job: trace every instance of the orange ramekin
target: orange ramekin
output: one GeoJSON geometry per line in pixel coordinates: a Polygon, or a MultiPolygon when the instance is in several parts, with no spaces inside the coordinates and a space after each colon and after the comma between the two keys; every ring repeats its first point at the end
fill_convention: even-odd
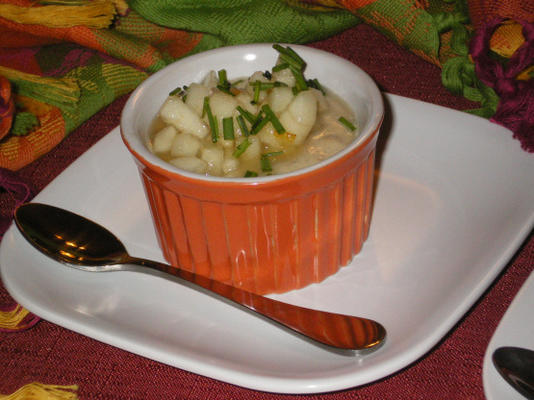
{"type": "Polygon", "coordinates": [[[381,94],[372,79],[357,66],[333,54],[303,46],[291,45],[307,63],[306,77],[314,78],[343,98],[353,109],[357,117],[359,136],[352,144],[339,153],[315,165],[291,173],[255,178],[234,178],[210,177],[183,171],[163,161],[149,151],[146,145],[151,124],[169,93],[176,87],[200,81],[211,70],[227,69],[229,78],[248,76],[254,72],[268,70],[276,63],[277,53],[269,43],[220,48],[191,56],[174,63],[150,77],[135,90],[124,107],[121,119],[121,135],[138,166],[149,204],[159,242],[165,258],[173,265],[260,294],[285,292],[319,282],[336,273],[341,266],[347,265],[360,250],[369,232],[372,202],[375,147],[384,112],[381,94]]]}

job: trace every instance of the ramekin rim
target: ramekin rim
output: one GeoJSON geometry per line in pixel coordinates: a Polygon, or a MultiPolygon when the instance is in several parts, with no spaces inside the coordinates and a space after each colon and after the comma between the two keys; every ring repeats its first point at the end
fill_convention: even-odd
{"type": "Polygon", "coordinates": [[[176,68],[176,64],[186,62],[191,63],[204,57],[218,53],[224,53],[230,51],[246,51],[250,49],[254,50],[272,48],[273,43],[254,43],[252,44],[243,44],[221,47],[188,56],[173,63],[150,76],[137,87],[131,94],[123,108],[120,120],[120,131],[121,137],[129,152],[136,158],[149,168],[155,168],[169,174],[176,175],[191,181],[199,181],[207,184],[212,183],[229,183],[254,186],[280,180],[292,179],[312,172],[321,169],[353,152],[371,137],[379,130],[384,118],[384,102],[381,93],[373,79],[360,67],[346,59],[329,52],[303,45],[279,43],[284,46],[290,46],[300,52],[315,53],[334,59],[337,63],[341,63],[355,69],[365,81],[369,88],[371,101],[376,112],[371,115],[364,131],[360,132],[358,137],[347,147],[322,161],[309,166],[285,173],[254,177],[224,177],[198,174],[180,169],[162,160],[148,149],[145,144],[136,147],[128,137],[125,128],[132,121],[127,116],[133,113],[135,103],[139,97],[139,93],[156,81],[171,67],[176,68]]]}

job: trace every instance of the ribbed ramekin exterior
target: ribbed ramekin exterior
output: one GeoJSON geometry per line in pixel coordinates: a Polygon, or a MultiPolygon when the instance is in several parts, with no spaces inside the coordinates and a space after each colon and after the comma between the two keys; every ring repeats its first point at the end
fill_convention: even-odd
{"type": "Polygon", "coordinates": [[[177,189],[168,179],[162,179],[143,164],[139,163],[141,175],[155,224],[156,232],[166,259],[172,264],[193,272],[260,294],[285,292],[319,282],[336,273],[340,267],[347,265],[360,250],[369,232],[373,193],[375,149],[373,142],[368,145],[364,154],[359,154],[357,164],[348,170],[334,171],[328,183],[307,191],[305,187],[297,190],[290,196],[266,201],[264,197],[259,201],[229,201],[222,191],[220,198],[201,198],[177,189]]]}

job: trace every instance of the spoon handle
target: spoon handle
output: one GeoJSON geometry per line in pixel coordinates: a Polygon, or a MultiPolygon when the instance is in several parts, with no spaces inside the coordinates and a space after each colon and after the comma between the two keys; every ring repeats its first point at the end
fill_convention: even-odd
{"type": "Polygon", "coordinates": [[[173,275],[256,312],[288,328],[323,344],[341,349],[352,350],[359,350],[368,349],[375,346],[383,341],[386,331],[382,325],[369,319],[317,310],[302,307],[285,303],[246,291],[188,271],[165,264],[140,258],[130,257],[126,263],[139,265],[173,275]]]}

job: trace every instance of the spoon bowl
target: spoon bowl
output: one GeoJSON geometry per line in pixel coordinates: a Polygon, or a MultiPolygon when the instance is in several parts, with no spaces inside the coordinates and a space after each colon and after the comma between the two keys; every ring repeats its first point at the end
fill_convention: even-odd
{"type": "Polygon", "coordinates": [[[121,241],[107,229],[86,218],[63,209],[40,203],[26,203],[18,208],[15,213],[15,222],[24,237],[37,249],[48,256],[69,266],[86,271],[97,272],[122,271],[126,270],[147,273],[157,271],[173,275],[181,280],[228,300],[323,345],[342,350],[361,350],[374,349],[385,340],[386,329],[379,323],[370,319],[316,310],[297,306],[267,298],[182,269],[178,267],[150,260],[130,256],[121,241]],[[321,321],[321,324],[310,324],[309,321],[321,321]]]}
{"type": "Polygon", "coordinates": [[[528,399],[534,399],[534,351],[523,348],[515,347],[500,347],[493,352],[492,359],[494,364],[501,376],[513,387],[520,393],[528,399]]]}

